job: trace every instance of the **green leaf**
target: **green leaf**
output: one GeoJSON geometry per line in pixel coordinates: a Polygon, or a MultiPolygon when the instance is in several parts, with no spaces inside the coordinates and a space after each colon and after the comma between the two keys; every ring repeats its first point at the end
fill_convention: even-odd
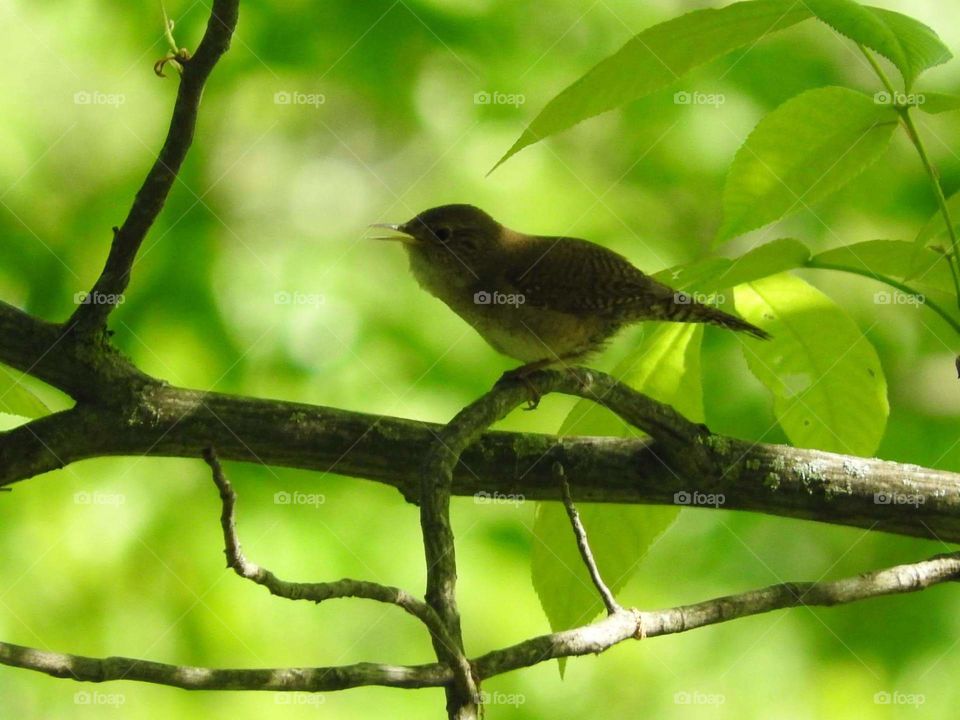
{"type": "Polygon", "coordinates": [[[716,289],[731,287],[789,270],[803,265],[810,256],[810,251],[802,242],[791,238],[781,238],[754,248],[740,257],[733,260],[729,269],[715,279],[716,289]]]}
{"type": "Polygon", "coordinates": [[[883,436],[889,411],[885,379],[875,350],[848,315],[828,297],[802,280],[789,274],[782,274],[734,288],[736,308],[744,318],[770,332],[774,339],[764,343],[742,344],[750,371],[773,393],[775,416],[790,440],[795,446],[866,456],[875,452],[883,436]]]}
{"type": "MultiPolygon", "coordinates": [[[[538,504],[534,528],[534,546],[532,556],[532,580],[552,629],[564,629],[588,622],[603,610],[603,606],[579,555],[569,520],[560,502],[538,504]]],[[[633,353],[623,361],[614,374],[632,387],[674,407],[692,420],[703,421],[702,387],[700,372],[700,347],[703,326],[692,324],[662,324],[650,333],[633,353]]],[[[611,591],[618,592],[635,573],[643,557],[656,540],[676,519],[680,508],[663,506],[628,506],[583,503],[578,508],[601,574],[611,591]]],[[[612,413],[590,401],[582,400],[574,408],[563,423],[560,434],[624,436],[642,434],[612,413]]],[[[569,477],[570,485],[575,486],[578,478],[569,477]]]]}
{"type": "Polygon", "coordinates": [[[496,165],[494,169],[525,147],[568,128],[584,120],[666,87],[692,69],[738,48],[756,43],[767,34],[786,28],[811,16],[810,11],[794,0],[752,0],[717,9],[702,9],[648,28],[631,39],[618,52],[602,61],[551,100],[496,165]]]}
{"type": "MultiPolygon", "coordinates": [[[[950,244],[950,239],[947,224],[940,210],[932,215],[921,229],[915,239],[915,243],[919,246],[925,246],[935,243],[941,243],[947,248],[950,244]]],[[[949,197],[946,204],[956,232],[960,233],[960,190],[949,197]]]]}
{"type": "Polygon", "coordinates": [[[900,280],[915,276],[919,281],[913,285],[919,290],[929,288],[948,293],[953,293],[953,285],[946,257],[925,247],[918,248],[913,242],[886,240],[871,240],[840,247],[820,253],[810,259],[809,263],[811,267],[830,265],[834,267],[847,268],[857,272],[876,274],[900,280]]]}
{"type": "Polygon", "coordinates": [[[791,238],[782,238],[759,246],[734,259],[718,258],[703,259],[661,271],[653,275],[655,279],[679,290],[695,290],[708,293],[717,291],[801,266],[807,262],[810,254],[808,248],[799,241],[791,238]]]}
{"type": "Polygon", "coordinates": [[[960,110],[960,96],[949,94],[929,92],[918,93],[918,101],[916,107],[923,112],[930,114],[937,114],[951,111],[960,110]]]}
{"type": "Polygon", "coordinates": [[[915,79],[925,70],[949,61],[953,56],[950,50],[946,47],[932,28],[909,16],[897,12],[875,7],[867,8],[872,12],[888,27],[893,31],[904,51],[909,75],[904,75],[905,86],[909,91],[915,79]]]}
{"type": "Polygon", "coordinates": [[[714,279],[728,272],[734,261],[727,258],[702,258],[692,262],[665,269],[653,274],[652,277],[676,290],[709,292],[716,289],[714,279]]]}
{"type": "MultiPolygon", "coordinates": [[[[931,216],[918,233],[914,241],[914,252],[908,265],[909,270],[905,276],[908,280],[924,276],[925,271],[924,260],[931,247],[938,247],[943,250],[949,249],[952,244],[951,234],[948,229],[948,225],[941,211],[939,209],[931,216]]],[[[946,199],[946,206],[951,219],[954,234],[960,235],[960,191],[946,199]]],[[[949,292],[955,294],[951,283],[949,292]]]]}
{"type": "Polygon", "coordinates": [[[897,67],[904,79],[905,87],[909,89],[918,75],[926,69],[945,62],[953,56],[931,28],[908,16],[892,11],[861,5],[853,0],[805,0],[806,6],[820,19],[854,41],[870,48],[887,58],[897,67]]]}
{"type": "Polygon", "coordinates": [[[762,119],[736,154],[727,179],[723,197],[724,221],[718,236],[723,240],[762,226],[825,198],[858,175],[885,151],[897,124],[897,113],[892,107],[876,104],[868,95],[841,87],[825,87],[805,92],[789,100],[762,119]]]}
{"type": "Polygon", "coordinates": [[[13,372],[4,366],[0,366],[0,412],[27,418],[36,418],[44,416],[50,413],[49,408],[31,391],[22,385],[18,379],[14,377],[13,372]]]}

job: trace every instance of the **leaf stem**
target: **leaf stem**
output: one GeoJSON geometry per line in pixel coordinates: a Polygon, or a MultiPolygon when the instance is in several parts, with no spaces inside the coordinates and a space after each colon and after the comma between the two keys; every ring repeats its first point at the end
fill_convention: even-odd
{"type": "Polygon", "coordinates": [[[175,55],[180,53],[172,33],[174,25],[167,15],[163,1],[161,0],[160,4],[164,28],[164,37],[173,54],[175,55]]]}
{"type": "Polygon", "coordinates": [[[943,307],[920,292],[906,284],[887,276],[865,269],[861,269],[853,267],[810,260],[804,266],[808,268],[839,271],[862,276],[881,282],[905,293],[922,299],[923,303],[942,318],[956,333],[960,336],[960,322],[949,314],[943,307]]]}
{"type": "Polygon", "coordinates": [[[889,78],[875,58],[861,43],[857,45],[890,95],[893,105],[900,116],[905,129],[923,164],[931,183],[939,210],[946,224],[951,244],[948,260],[958,305],[960,308],[960,246],[956,231],[939,178],[939,174],[930,159],[910,111],[911,106],[897,104],[895,96],[897,92],[889,78]]]}
{"type": "Polygon", "coordinates": [[[897,92],[894,86],[882,67],[864,45],[858,43],[858,47],[867,60],[885,88],[891,96],[892,103],[897,92]]]}
{"type": "Polygon", "coordinates": [[[898,108],[908,135],[916,148],[930,179],[939,208],[946,224],[951,245],[949,256],[951,270],[958,301],[960,307],[960,282],[958,282],[958,264],[960,264],[960,254],[958,254],[958,236],[939,179],[938,173],[930,160],[915,124],[909,107],[898,108]]]}

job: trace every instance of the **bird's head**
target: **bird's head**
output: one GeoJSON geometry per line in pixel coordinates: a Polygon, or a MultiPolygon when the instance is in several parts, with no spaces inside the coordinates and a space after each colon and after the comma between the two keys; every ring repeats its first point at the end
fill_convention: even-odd
{"type": "Polygon", "coordinates": [[[403,241],[413,261],[426,263],[438,271],[474,280],[491,269],[497,261],[498,251],[502,245],[503,227],[484,211],[474,206],[465,204],[453,204],[436,207],[422,212],[404,224],[377,224],[370,227],[392,230],[397,234],[377,239],[403,241]]]}

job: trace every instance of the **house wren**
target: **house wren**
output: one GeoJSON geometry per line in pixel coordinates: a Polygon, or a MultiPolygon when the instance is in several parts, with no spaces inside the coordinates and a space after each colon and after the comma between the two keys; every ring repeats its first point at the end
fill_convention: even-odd
{"type": "Polygon", "coordinates": [[[370,227],[391,229],[398,234],[378,239],[403,241],[409,257],[411,271],[420,285],[468,322],[495,350],[526,363],[510,374],[521,376],[534,369],[578,359],[598,350],[624,326],[646,320],[709,323],[764,339],[770,336],[763,330],[735,316],[706,305],[649,277],[616,252],[582,239],[528,235],[506,228],[480,209],[470,205],[456,204],[428,209],[404,224],[377,224],[370,227]]]}

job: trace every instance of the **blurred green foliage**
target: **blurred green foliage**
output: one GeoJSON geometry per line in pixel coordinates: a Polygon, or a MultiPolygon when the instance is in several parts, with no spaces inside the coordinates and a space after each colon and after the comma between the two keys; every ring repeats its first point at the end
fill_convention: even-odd
{"type": "MultiPolygon", "coordinates": [[[[806,23],[713,62],[671,87],[525,150],[488,177],[484,175],[550,98],[643,28],[707,3],[466,0],[267,2],[242,2],[239,34],[206,89],[196,142],[166,209],[144,245],[126,301],[112,317],[117,342],[145,370],[178,384],[443,422],[510,366],[442,305],[416,288],[399,248],[362,241],[367,222],[403,221],[425,207],[456,201],[477,203],[511,226],[534,232],[585,236],[619,251],[649,272],[701,257],[717,234],[724,175],[737,149],[762,115],[801,91],[832,83],[877,91],[870,69],[841,36],[806,23]],[[675,91],[724,93],[723,106],[674,104],[675,91]],[[482,92],[523,95],[524,104],[477,104],[482,92]]],[[[216,492],[201,461],[118,458],[84,462],[26,482],[0,497],[0,639],[91,656],[126,655],[177,663],[239,667],[430,661],[430,645],[419,627],[399,611],[351,600],[312,606],[280,601],[223,569],[216,492]]],[[[90,287],[166,128],[177,79],[155,79],[151,64],[164,53],[159,8],[148,2],[2,2],[0,157],[0,297],[48,319],[62,319],[71,311],[75,294],[90,287]]],[[[552,663],[495,679],[486,688],[524,702],[488,708],[489,717],[876,717],[953,717],[960,657],[953,588],[940,587],[926,593],[822,611],[798,609],[613,649],[603,656],[570,661],[562,684],[552,663]],[[876,692],[920,693],[925,703],[916,709],[874,703],[876,692]],[[724,698],[721,705],[678,705],[677,692],[724,698]]],[[[231,463],[227,469],[239,493],[239,528],[248,556],[288,579],[368,578],[417,590],[424,584],[417,512],[392,490],[335,475],[231,463]],[[277,505],[275,492],[323,493],[320,505],[277,505]]],[[[788,579],[828,578],[937,553],[943,544],[739,513],[690,509],[661,539],[619,599],[642,608],[672,605],[788,579]]],[[[960,471],[960,390],[952,371],[957,339],[938,317],[917,306],[877,306],[868,280],[805,270],[801,274],[849,310],[877,349],[890,388],[891,416],[878,456],[960,471]]],[[[0,667],[5,709],[9,717],[298,717],[439,716],[442,692],[365,689],[310,698],[246,693],[189,693],[137,684],[81,685],[0,667]]],[[[548,629],[529,579],[533,504],[490,506],[459,498],[454,504],[465,640],[473,655],[548,629]]],[[[872,239],[911,240],[936,208],[913,148],[899,135],[890,151],[853,184],[813,208],[720,247],[730,257],[777,237],[800,237],[815,251],[872,239]]],[[[757,440],[784,441],[765,395],[727,334],[707,328],[702,363],[707,423],[715,430],[757,440]]],[[[918,117],[948,193],[960,187],[957,114],[918,117]]],[[[960,48],[960,8],[932,0],[879,2],[929,23],[955,52],[960,48]]],[[[535,413],[514,413],[504,428],[554,432],[573,404],[550,396],[535,413]]],[[[206,21],[206,5],[169,0],[178,44],[194,47],[206,21]]],[[[957,92],[960,62],[929,71],[925,88],[957,92]]],[[[596,365],[609,370],[637,344],[644,327],[622,336],[596,365]]],[[[33,384],[53,409],[68,400],[33,384]]]]}

